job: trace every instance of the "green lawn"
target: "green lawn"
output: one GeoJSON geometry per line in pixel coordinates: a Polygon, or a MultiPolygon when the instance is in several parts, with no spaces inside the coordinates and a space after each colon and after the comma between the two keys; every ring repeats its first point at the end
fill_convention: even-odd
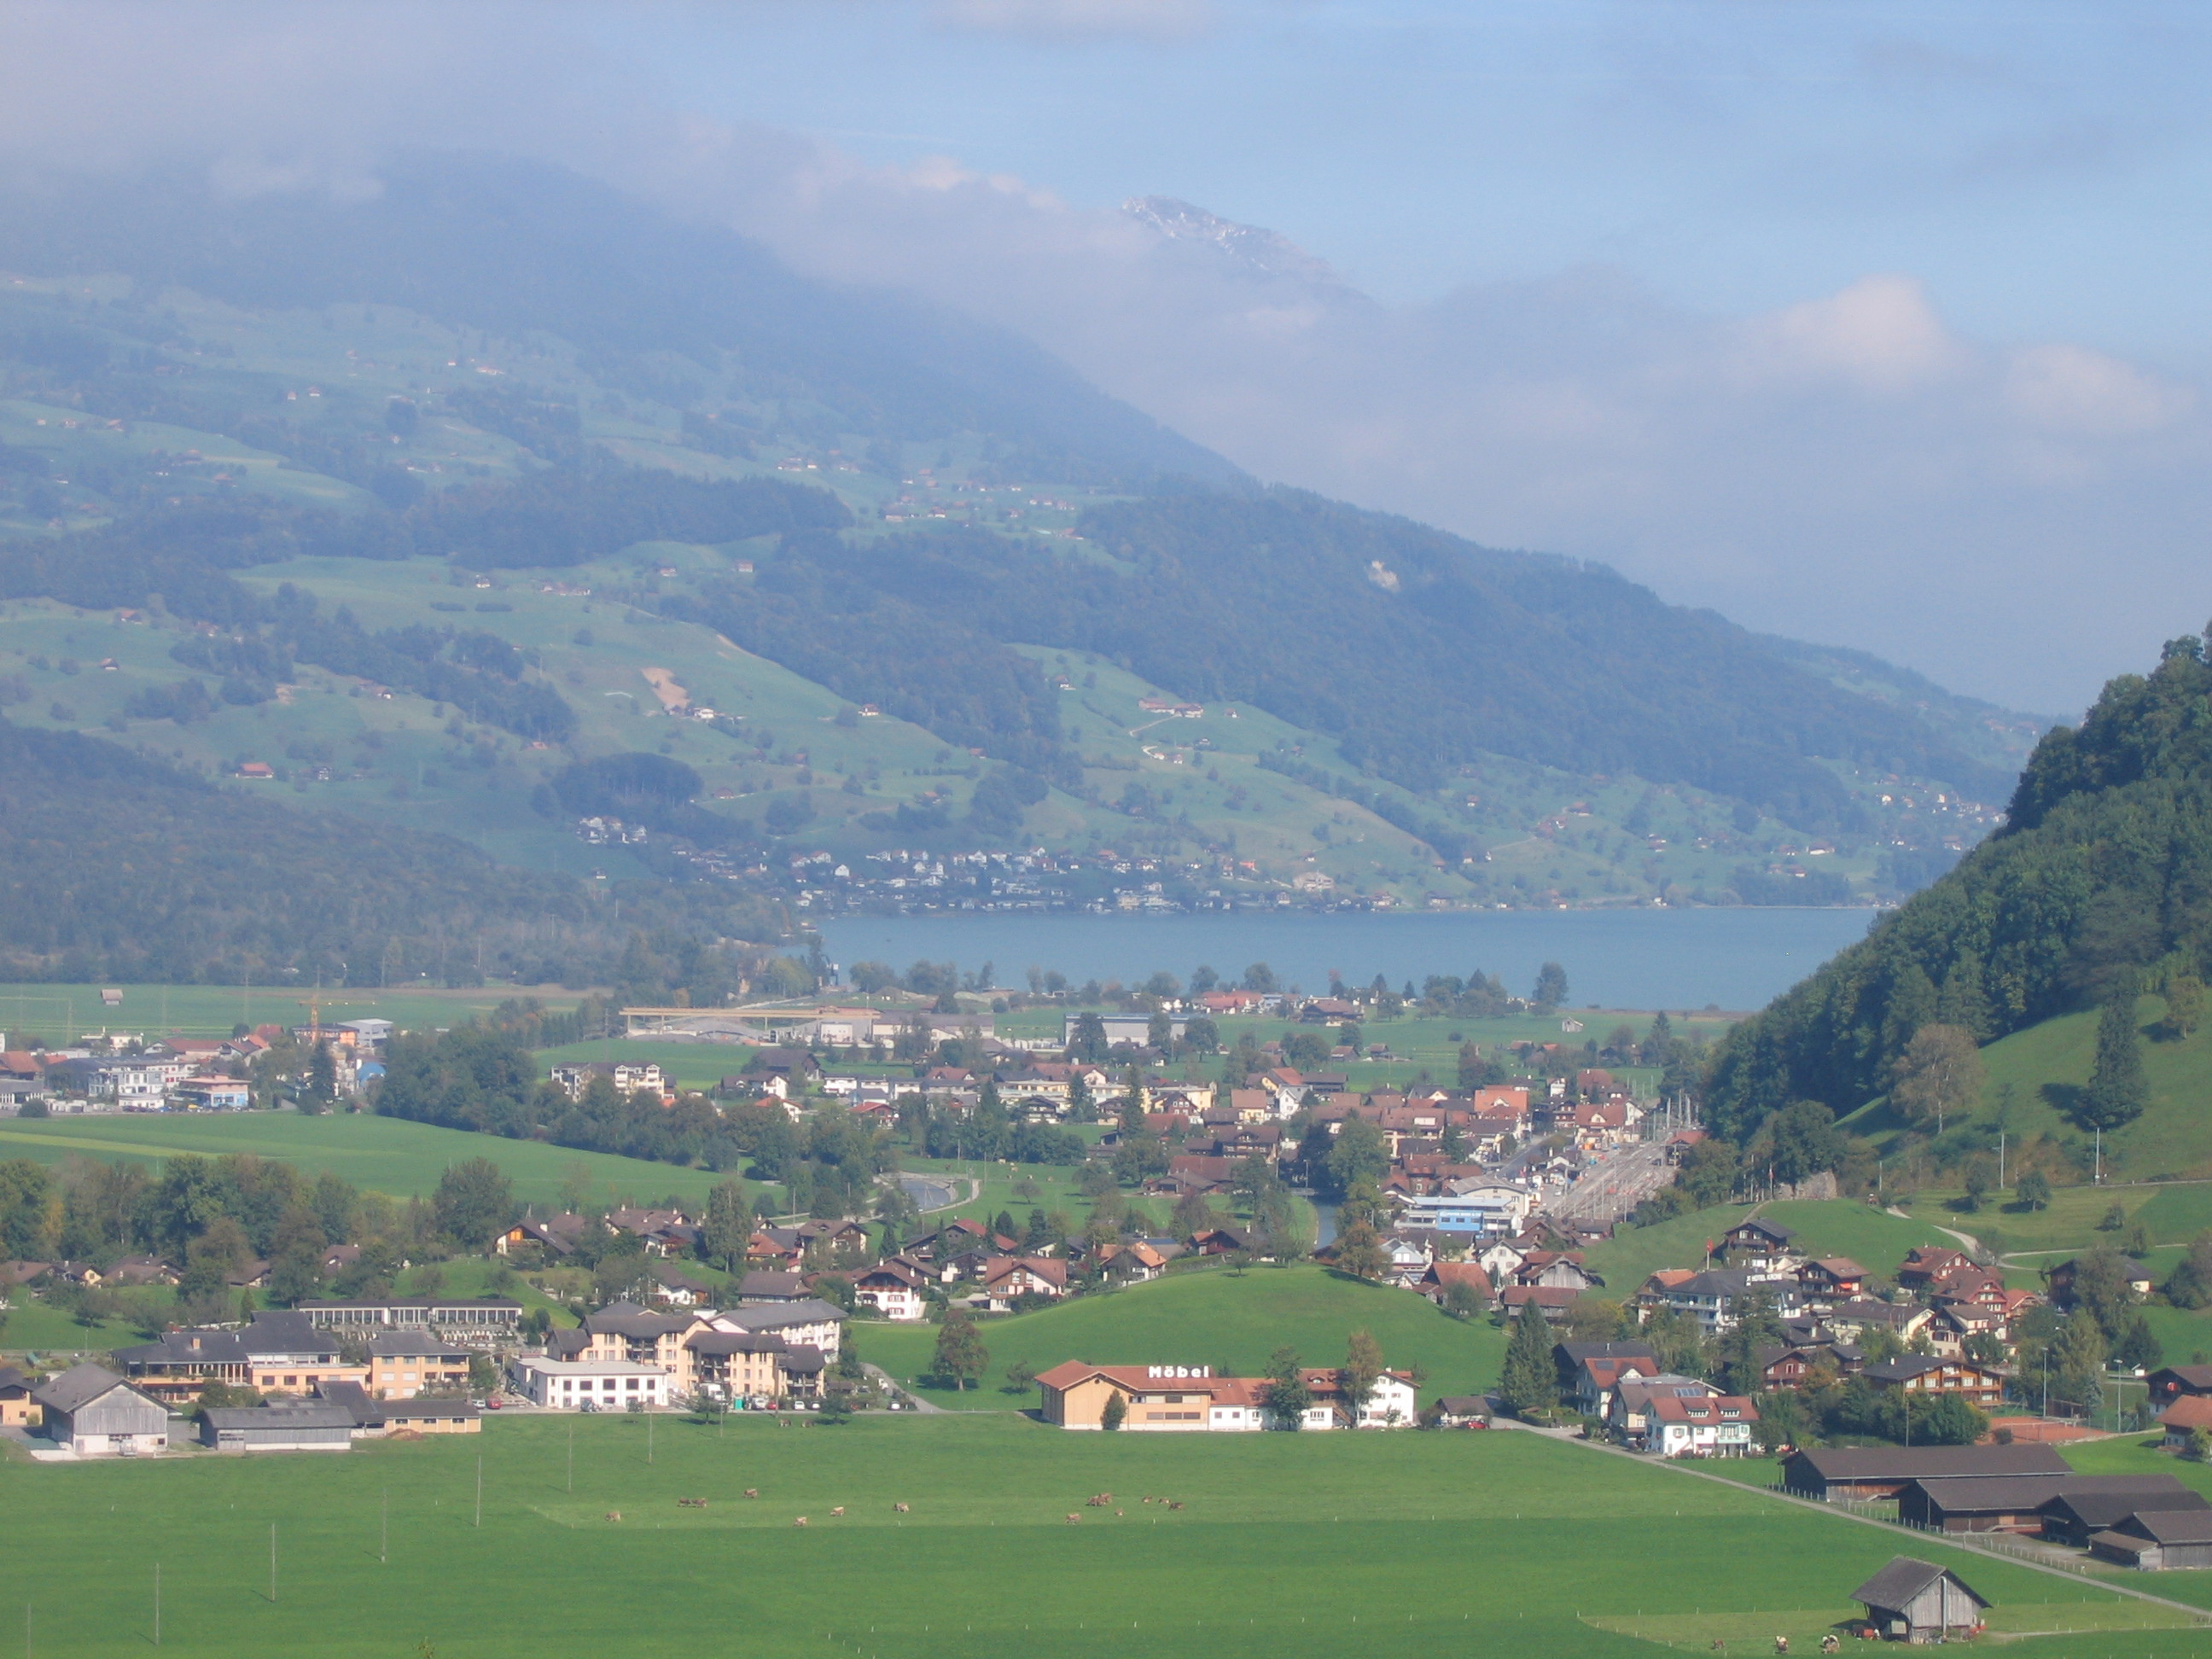
{"type": "Polygon", "coordinates": [[[106,1007],[99,986],[53,983],[0,984],[0,1024],[11,1032],[31,1034],[53,1046],[88,1031],[109,1030],[159,1036],[228,1036],[238,1024],[307,1024],[313,1009],[329,1022],[380,1018],[408,1028],[449,1027],[488,1014],[505,999],[534,996],[552,1009],[574,1008],[578,994],[556,987],[495,986],[471,991],[349,988],[319,993],[304,986],[125,985],[120,1006],[106,1007]]]}
{"type": "MultiPolygon", "coordinates": [[[[1256,1374],[1276,1346],[1291,1345],[1309,1365],[1336,1364],[1353,1329],[1372,1330],[1394,1368],[1417,1365],[1427,1373],[1421,1397],[1477,1391],[1495,1383],[1506,1336],[1485,1321],[1467,1323],[1452,1319],[1411,1292],[1353,1281],[1311,1264],[1285,1267],[1255,1267],[1238,1275],[1224,1269],[1192,1270],[1119,1291],[1086,1296],[1056,1307],[981,1322],[992,1365],[981,1388],[966,1394],[917,1389],[924,1397],[971,1410],[1000,1411],[1037,1406],[1036,1393],[1014,1397],[1000,1389],[1005,1367],[1018,1358],[1038,1372],[1070,1358],[1100,1364],[1206,1364],[1242,1375],[1256,1374]]],[[[933,1349],[937,1327],[867,1322],[855,1328],[862,1353],[904,1382],[927,1369],[933,1349]]]]}
{"type": "Polygon", "coordinates": [[[363,1113],[302,1116],[288,1111],[211,1115],[137,1115],[0,1121],[0,1158],[27,1157],[53,1164],[74,1156],[157,1161],[174,1154],[247,1152],[290,1162],[310,1177],[328,1170],[363,1188],[400,1196],[430,1194],[447,1165],[473,1157],[489,1157],[509,1174],[518,1199],[543,1205],[555,1202],[573,1173],[587,1176],[590,1202],[659,1201],[673,1193],[697,1203],[723,1176],[704,1170],[475,1133],[363,1113]]]}
{"type": "MultiPolygon", "coordinates": [[[[2105,1168],[2108,1178],[2139,1180],[2212,1176],[2212,1123],[2203,1108],[2212,1091],[2212,1031],[2202,1030],[2179,1042],[2154,1040],[2155,1028],[2164,1012],[2161,1000],[2145,996],[2138,1006],[2142,1053],[2151,1102],[2141,1118],[2103,1138],[2105,1168]]],[[[1994,1132],[2002,1121],[2014,1144],[2039,1132],[2086,1146],[2090,1138],[2063,1110],[2071,1093],[2087,1081],[2094,1057],[2097,1012],[2087,1011],[2054,1018],[1995,1042],[1980,1051],[1987,1079],[1976,1118],[1994,1132]]],[[[1846,1121],[1857,1132],[1893,1141],[1901,1127],[1879,1101],[1854,1112],[1846,1121]]]]}
{"type": "MultiPolygon", "coordinates": [[[[1650,1636],[1700,1648],[1758,1618],[1810,1634],[1902,1545],[1950,1565],[2027,1628],[2064,1628],[2027,1611],[2057,1608],[2079,1629],[2142,1615],[2106,1591],[1626,1460],[1521,1433],[1194,1436],[1066,1434],[1012,1417],[868,1418],[835,1430],[738,1417],[720,1431],[665,1418],[639,1418],[490,1419],[481,1437],[362,1445],[347,1455],[0,1468],[0,1490],[36,1523],[15,1529],[2,1611],[12,1632],[29,1609],[34,1653],[101,1657],[148,1649],[159,1564],[163,1650],[242,1659],[312,1652],[335,1659],[473,1658],[732,1645],[761,1659],[1340,1659],[1346,1652],[1400,1650],[1546,1659],[1652,1653],[1623,1626],[1657,1620],[1650,1636]]],[[[2089,1642],[2045,1638],[2022,1651],[2102,1659],[2199,1651],[2182,1632],[2106,1632],[2089,1642]]]]}
{"type": "MultiPolygon", "coordinates": [[[[1892,1216],[1855,1200],[1781,1201],[1758,1206],[1759,1214],[1800,1232],[1799,1247],[1818,1255],[1849,1255],[1877,1276],[1892,1276],[1909,1249],[1925,1244],[1957,1248],[1957,1242],[1940,1231],[1935,1218],[1917,1215],[1910,1220],[1892,1216]]],[[[1617,1297],[1630,1295],[1650,1273],[1662,1267],[1702,1267],[1706,1240],[1717,1241],[1754,1207],[1733,1204],[1692,1212],[1650,1227],[1626,1229],[1588,1253],[1589,1267],[1606,1279],[1606,1294],[1617,1297]]]]}

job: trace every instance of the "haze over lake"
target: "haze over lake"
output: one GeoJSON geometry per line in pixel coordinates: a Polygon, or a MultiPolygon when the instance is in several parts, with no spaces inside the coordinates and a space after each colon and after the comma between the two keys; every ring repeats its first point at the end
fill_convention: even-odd
{"type": "Polygon", "coordinates": [[[1862,908],[1710,908],[1280,915],[842,917],[820,924],[826,951],[841,965],[876,958],[902,970],[915,960],[954,961],[967,971],[990,962],[998,985],[1020,987],[1030,966],[1061,972],[1077,984],[1091,978],[1133,981],[1163,968],[1185,979],[1201,963],[1232,980],[1253,962],[1267,962],[1282,982],[1323,991],[1333,970],[1349,982],[1366,983],[1380,972],[1395,987],[1434,974],[1496,973],[1516,994],[1527,994],[1542,963],[1557,960],[1569,974],[1571,1004],[1639,1008],[1757,1008],[1864,933],[1875,914],[1862,908]]]}

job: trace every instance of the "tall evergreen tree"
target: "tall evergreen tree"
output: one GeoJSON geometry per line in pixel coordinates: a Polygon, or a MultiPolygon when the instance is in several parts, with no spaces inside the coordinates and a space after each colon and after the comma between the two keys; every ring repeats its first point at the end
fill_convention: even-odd
{"type": "Polygon", "coordinates": [[[1559,1384],[1551,1351],[1553,1345],[1549,1325],[1536,1301],[1527,1301],[1516,1322],[1503,1365],[1499,1387],[1499,1395],[1509,1409],[1520,1417],[1557,1404],[1559,1384]]]}
{"type": "Polygon", "coordinates": [[[2092,1076],[2080,1099],[2077,1115],[2085,1127],[2112,1130],[2135,1120],[2148,1105],[2148,1096],[2138,1041],[2135,987],[2130,981],[2106,1005],[2100,1019],[2092,1076]]]}

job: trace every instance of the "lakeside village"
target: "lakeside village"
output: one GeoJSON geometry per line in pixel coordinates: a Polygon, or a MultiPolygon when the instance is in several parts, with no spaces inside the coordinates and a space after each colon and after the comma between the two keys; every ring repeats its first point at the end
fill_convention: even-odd
{"type": "MultiPolygon", "coordinates": [[[[802,1218],[726,1182],[709,1206],[523,1211],[483,1159],[489,1226],[453,1224],[447,1254],[481,1253],[568,1307],[572,1328],[507,1294],[395,1296],[391,1241],[319,1231],[308,1262],[241,1231],[210,1279],[210,1252],[139,1248],[0,1265],[8,1294],[53,1300],[200,1279],[195,1319],[65,1370],[0,1370],[0,1429],[41,1458],[345,1449],[362,1436],[477,1432],[485,1413],[781,1410],[836,1422],[856,1410],[915,1408],[910,1389],[976,1387],[988,1373],[991,1322],[1176,1274],[1308,1260],[1510,1331],[1501,1376],[1486,1394],[1433,1394],[1356,1331],[1341,1364],[1310,1365],[1285,1346],[1261,1376],[1085,1353],[1004,1373],[1042,1421],[1071,1431],[1190,1432],[1528,1426],[1602,1439],[1659,1459],[1783,1455],[1787,1485],[1819,1497],[1893,1503],[1900,1517],[1949,1530],[2036,1531],[2139,1566],[2212,1564],[2212,1510],[2167,1476],[2075,1477],[2049,1443],[2100,1421],[2112,1361],[2148,1383],[2128,1427],[2159,1430],[2177,1455],[2212,1460],[2212,1365],[2162,1365],[2141,1307],[2160,1288],[2132,1258],[2105,1247],[2051,1267],[2033,1291],[1959,1250],[1922,1248],[1879,1267],[1807,1249],[1791,1229],[1755,1211],[1706,1243],[1702,1258],[1611,1286],[1592,1262],[1618,1229],[1723,1201],[1737,1182],[1735,1152],[1707,1136],[1683,1103],[1646,1102],[1599,1069],[1467,1087],[1353,1091],[1341,1074],[1273,1064],[1214,1085],[1157,1075],[1141,1043],[1164,1018],[1070,1013],[1063,1057],[978,1040],[975,1014],[902,1014],[967,1045],[969,1065],[917,1063],[910,1079],[866,1078],[824,1067],[879,1012],[817,1006],[769,1010],[629,1009],[632,1029],[706,1037],[748,1019],[747,1062],[708,1099],[680,1096],[653,1063],[574,1062],[550,1066],[541,1093],[659,1115],[691,1105],[808,1133],[826,1125],[877,1150],[863,1202],[802,1218]],[[895,1145],[1000,1163],[1024,1133],[1091,1206],[1079,1224],[1027,1180],[1028,1218],[932,1218],[963,1203],[968,1176],[899,1172],[895,1145]],[[929,1368],[902,1382],[861,1362],[854,1331],[872,1322],[936,1327],[929,1368]],[[1334,1205],[1336,1236],[1313,1249],[1306,1196],[1334,1205]],[[1115,1063],[1073,1059],[1105,1038],[1115,1063]]],[[[376,1105],[391,1027],[362,1020],[95,1053],[10,1052],[1,1059],[17,1110],[141,1110],[243,1103],[257,1056],[308,1055],[294,1091],[376,1105]]],[[[1776,1196],[1833,1197],[1833,1176],[1818,1172],[1776,1196]]]]}

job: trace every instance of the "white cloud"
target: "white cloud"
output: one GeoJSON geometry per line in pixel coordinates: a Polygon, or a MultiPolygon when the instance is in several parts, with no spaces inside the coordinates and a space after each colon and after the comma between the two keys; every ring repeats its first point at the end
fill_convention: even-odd
{"type": "Polygon", "coordinates": [[[1873,393],[1899,393],[1911,391],[1960,368],[1965,355],[1948,335],[1920,283],[1908,276],[1884,273],[1863,277],[1836,294],[1802,302],[1753,321],[1741,331],[1748,371],[1753,374],[1832,376],[1873,393]]]}
{"type": "Polygon", "coordinates": [[[2194,411],[2197,400],[2194,389],[2159,379],[2134,366],[2098,352],[2069,344],[2045,344],[2014,352],[2006,375],[2004,394],[2011,408],[2026,422],[2056,431],[2100,435],[2147,433],[2173,425],[2194,411]]]}

